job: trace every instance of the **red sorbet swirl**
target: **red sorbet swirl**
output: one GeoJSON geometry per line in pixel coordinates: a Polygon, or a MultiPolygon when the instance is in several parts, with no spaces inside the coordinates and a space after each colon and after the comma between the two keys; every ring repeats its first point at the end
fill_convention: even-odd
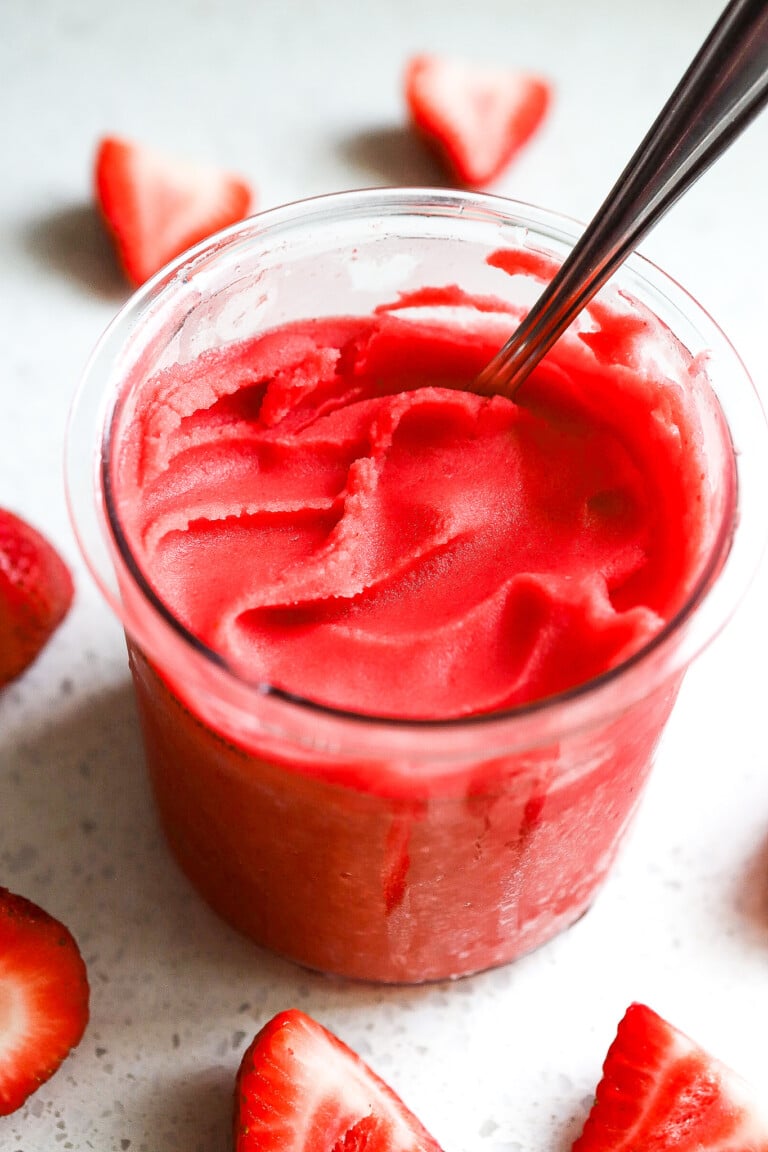
{"type": "Polygon", "coordinates": [[[243,675],[338,708],[405,718],[447,718],[501,709],[565,690],[621,662],[655,635],[689,592],[703,541],[703,471],[696,430],[680,387],[625,363],[647,322],[604,313],[598,329],[560,346],[527,382],[516,401],[473,395],[470,382],[501,341],[500,320],[483,303],[461,321],[444,307],[409,312],[402,304],[367,318],[303,321],[173,367],[144,383],[122,428],[114,480],[119,515],[130,546],[153,589],[187,628],[243,675]]]}

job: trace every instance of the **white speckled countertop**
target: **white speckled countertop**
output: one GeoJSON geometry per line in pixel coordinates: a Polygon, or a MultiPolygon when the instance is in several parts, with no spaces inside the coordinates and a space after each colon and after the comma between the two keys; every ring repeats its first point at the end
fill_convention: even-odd
{"type": "MultiPolygon", "coordinates": [[[[98,1149],[102,1152],[228,1152],[233,1076],[253,1032],[276,1010],[298,1004],[335,1030],[390,1081],[449,1152],[566,1152],[584,1117],[606,1047],[628,1002],[643,999],[768,1091],[768,751],[765,720],[766,567],[734,623],[691,671],[662,748],[652,783],[614,875],[592,911],[567,934],[513,966],[451,984],[405,989],[349,985],[305,972],[261,952],[217,921],[180,876],[160,837],[145,783],[122,636],[79,559],[63,502],[61,451],[67,408],[89,350],[127,294],[90,205],[90,168],[96,139],[117,131],[172,151],[242,170],[258,186],[261,206],[354,186],[438,182],[439,174],[405,130],[399,77],[407,54],[427,48],[540,70],[554,80],[558,100],[546,127],[494,190],[584,218],[593,211],[718,13],[718,0],[535,0],[358,0],[138,1],[128,5],[81,0],[2,3],[0,156],[0,501],[33,521],[54,540],[76,573],[77,605],[38,663],[0,696],[0,882],[36,900],[67,922],[80,942],[92,981],[92,1020],[80,1048],[21,1111],[0,1121],[2,1152],[98,1149]]],[[[768,184],[768,115],[764,116],[648,239],[643,249],[696,296],[729,333],[768,400],[766,188],[768,184]]]]}

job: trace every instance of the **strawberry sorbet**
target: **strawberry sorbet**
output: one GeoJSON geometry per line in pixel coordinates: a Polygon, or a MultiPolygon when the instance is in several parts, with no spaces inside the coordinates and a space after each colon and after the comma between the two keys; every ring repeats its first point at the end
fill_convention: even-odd
{"type": "Polygon", "coordinates": [[[617,368],[615,361],[643,334],[643,320],[617,317],[588,340],[600,354],[587,372],[572,353],[539,367],[515,401],[473,394],[472,380],[499,344],[498,324],[458,295],[422,293],[368,317],[304,321],[213,352],[151,378],[140,393],[123,436],[117,474],[118,510],[128,541],[155,592],[183,624],[247,681],[265,682],[336,708],[401,718],[444,719],[503,709],[558,693],[613,667],[643,646],[682,605],[701,553],[707,495],[695,417],[666,379],[617,368]],[[455,318],[455,303],[465,304],[461,326],[455,318]]]}
{"type": "Polygon", "coordinates": [[[729,562],[736,503],[735,460],[728,428],[711,384],[709,348],[661,274],[633,273],[594,300],[513,399],[477,395],[472,384],[562,256],[545,215],[514,217],[509,204],[462,193],[357,193],[288,207],[237,226],[136,296],[95,361],[106,366],[113,390],[102,443],[100,506],[115,603],[125,624],[150,775],[164,830],[181,866],[215,910],[263,946],[315,969],[368,980],[415,981],[455,977],[509,961],[552,937],[584,914],[606,876],[634,812],[686,666],[717,626],[694,628],[729,562]]]}

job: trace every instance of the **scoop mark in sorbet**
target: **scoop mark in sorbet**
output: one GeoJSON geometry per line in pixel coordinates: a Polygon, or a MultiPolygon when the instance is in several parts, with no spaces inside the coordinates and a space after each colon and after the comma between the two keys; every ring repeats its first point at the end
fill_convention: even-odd
{"type": "MultiPolygon", "coordinates": [[[[239,674],[340,708],[417,719],[461,716],[503,709],[567,690],[619,664],[653,638],[681,605],[699,570],[707,536],[708,499],[697,419],[681,385],[635,353],[635,344],[649,339],[645,318],[598,307],[574,337],[563,341],[529,379],[516,401],[475,395],[470,382],[498,345],[500,323],[510,326],[515,318],[450,287],[409,294],[371,316],[298,322],[216,351],[145,381],[125,414],[115,487],[126,536],[157,593],[195,635],[220,653],[239,674]]],[[[515,256],[490,258],[504,272],[515,268],[515,256]]],[[[683,378],[690,368],[681,349],[673,348],[683,378]]]]}

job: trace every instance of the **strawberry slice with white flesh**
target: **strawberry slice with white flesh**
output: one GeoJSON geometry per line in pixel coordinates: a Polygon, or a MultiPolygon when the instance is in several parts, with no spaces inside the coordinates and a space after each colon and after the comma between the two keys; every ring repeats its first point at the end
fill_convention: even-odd
{"type": "Polygon", "coordinates": [[[33,1092],[52,1076],[82,1037],[89,1015],[89,991],[86,968],[74,938],[64,925],[27,899],[0,887],[0,1115],[7,1115],[18,1109],[33,1092]]]}
{"type": "Polygon", "coordinates": [[[593,1106],[581,1134],[573,1144],[572,1152],[768,1152],[768,1112],[764,1103],[742,1078],[646,1006],[636,1003],[628,1008],[606,1057],[593,1106]]]}
{"type": "Polygon", "coordinates": [[[102,215],[112,236],[118,258],[128,280],[138,287],[171,260],[215,232],[244,218],[251,209],[254,197],[248,182],[233,174],[213,167],[194,164],[169,156],[138,143],[113,136],[101,141],[97,151],[95,166],[95,194],[102,215]]]}
{"type": "Polygon", "coordinates": [[[397,1096],[350,1048],[310,1017],[293,1008],[277,1015],[260,1031],[244,1055],[237,1077],[234,1131],[234,1152],[384,1152],[441,1152],[438,1144],[397,1096]]]}
{"type": "Polygon", "coordinates": [[[424,54],[409,60],[405,76],[405,98],[412,122],[423,138],[442,159],[448,170],[459,183],[471,187],[483,187],[498,177],[539,128],[551,103],[551,85],[541,77],[525,72],[508,72],[437,55],[424,54]]]}

